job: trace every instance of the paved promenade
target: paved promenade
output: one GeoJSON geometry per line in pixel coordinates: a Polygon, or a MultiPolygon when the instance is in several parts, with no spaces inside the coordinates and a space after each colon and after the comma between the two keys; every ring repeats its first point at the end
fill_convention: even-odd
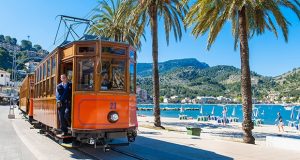
{"type": "Polygon", "coordinates": [[[37,159],[35,157],[17,135],[11,122],[15,120],[9,120],[7,116],[8,116],[8,111],[9,111],[7,106],[0,106],[0,160],[29,160],[29,159],[33,160],[37,159]]]}

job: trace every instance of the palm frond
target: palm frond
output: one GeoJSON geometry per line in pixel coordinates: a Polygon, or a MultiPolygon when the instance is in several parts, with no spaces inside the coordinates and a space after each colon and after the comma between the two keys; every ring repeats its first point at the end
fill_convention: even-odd
{"type": "MultiPolygon", "coordinates": [[[[191,7],[184,20],[185,26],[192,27],[192,34],[197,38],[203,35],[209,31],[209,34],[207,48],[209,49],[214,42],[219,33],[223,26],[227,21],[231,21],[232,25],[232,34],[234,38],[234,48],[236,49],[238,45],[239,37],[238,39],[239,25],[238,12],[244,5],[246,9],[246,27],[249,39],[255,34],[260,35],[266,32],[266,31],[270,31],[274,33],[277,38],[278,36],[277,28],[281,29],[285,40],[288,41],[288,27],[290,24],[287,19],[284,15],[281,10],[283,8],[287,8],[296,14],[300,20],[300,11],[299,9],[300,5],[299,0],[279,0],[275,1],[271,0],[227,0],[197,0],[191,7]]],[[[182,3],[188,3],[190,0],[183,0],[182,3]]]]}

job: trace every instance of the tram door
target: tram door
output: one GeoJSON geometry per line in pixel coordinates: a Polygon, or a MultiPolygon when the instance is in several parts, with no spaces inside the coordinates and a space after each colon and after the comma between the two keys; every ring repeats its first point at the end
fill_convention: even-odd
{"type": "MultiPolygon", "coordinates": [[[[68,82],[71,82],[72,84],[73,70],[73,61],[70,61],[66,62],[62,62],[61,67],[60,75],[61,74],[65,74],[67,76],[68,82]]],[[[73,124],[72,123],[70,119],[70,123],[69,125],[73,124]]],[[[74,85],[71,86],[74,87],[74,85]]],[[[70,116],[72,116],[71,114],[70,116]]],[[[73,92],[72,93],[73,95],[73,92]]]]}
{"type": "Polygon", "coordinates": [[[62,73],[66,74],[67,77],[69,82],[72,82],[73,72],[73,62],[68,62],[70,63],[65,63],[61,64],[63,65],[62,69],[63,67],[62,73]]]}

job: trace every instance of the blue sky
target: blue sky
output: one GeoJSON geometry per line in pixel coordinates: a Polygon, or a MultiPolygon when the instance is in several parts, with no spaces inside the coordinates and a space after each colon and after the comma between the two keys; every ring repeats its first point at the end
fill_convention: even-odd
{"type": "MultiPolygon", "coordinates": [[[[30,35],[30,40],[35,44],[41,44],[43,48],[50,50],[54,48],[53,43],[59,20],[54,18],[58,15],[68,15],[78,17],[86,17],[97,4],[97,0],[50,0],[46,1],[38,0],[1,0],[0,11],[0,34],[9,35],[18,39],[18,40],[27,39],[27,35],[30,35]]],[[[285,43],[282,35],[277,39],[273,34],[268,32],[261,36],[256,37],[250,40],[250,64],[251,70],[263,75],[272,76],[276,76],[300,66],[299,60],[300,60],[299,42],[300,32],[300,23],[295,15],[288,11],[283,11],[288,17],[292,25],[289,29],[289,42],[285,43]]],[[[231,65],[240,68],[240,61],[239,50],[234,51],[233,46],[233,39],[231,33],[231,27],[229,22],[223,29],[210,51],[206,50],[207,35],[196,39],[190,33],[191,29],[188,29],[180,42],[176,43],[172,36],[169,47],[166,43],[162,27],[159,28],[159,61],[164,61],[172,59],[191,58],[195,58],[212,66],[219,65],[231,65]]],[[[143,43],[142,51],[138,54],[138,62],[152,62],[151,47],[151,40],[150,31],[148,28],[146,32],[147,41],[143,43]]]]}

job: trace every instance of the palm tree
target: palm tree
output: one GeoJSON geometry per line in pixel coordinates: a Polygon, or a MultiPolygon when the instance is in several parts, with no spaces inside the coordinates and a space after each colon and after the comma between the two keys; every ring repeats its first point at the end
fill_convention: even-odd
{"type": "MultiPolygon", "coordinates": [[[[238,42],[240,42],[241,70],[241,88],[243,111],[244,118],[243,123],[244,136],[243,141],[247,143],[255,144],[255,140],[252,134],[252,129],[254,128],[252,120],[252,106],[251,83],[249,60],[249,55],[248,40],[255,34],[259,35],[264,33],[267,30],[273,32],[277,38],[277,29],[280,28],[286,41],[288,40],[288,26],[290,24],[282,12],[282,8],[287,8],[292,10],[298,17],[300,20],[300,13],[299,8],[300,4],[298,0],[221,0],[197,0],[192,6],[186,17],[185,22],[188,26],[193,26],[192,34],[197,37],[206,33],[209,32],[207,49],[210,49],[211,46],[224,25],[227,21],[231,21],[232,27],[232,33],[235,40],[235,50],[237,47],[238,42]]],[[[183,0],[187,3],[188,0],[183,0]]]]}
{"type": "MultiPolygon", "coordinates": [[[[129,21],[129,15],[131,14],[132,6],[133,8],[132,3],[127,3],[127,1],[115,0],[117,1],[111,0],[109,0],[109,4],[106,0],[105,1],[101,1],[99,2],[99,6],[100,7],[95,10],[97,14],[91,18],[94,23],[89,30],[89,33],[96,35],[99,35],[108,38],[112,39],[115,41],[121,42],[125,42],[125,41],[139,49],[140,49],[141,45],[140,38],[136,35],[140,24],[136,24],[135,26],[131,26],[127,25],[129,21]],[[139,38],[140,39],[135,39],[135,38],[139,38]]],[[[143,31],[140,35],[145,38],[143,31]]]]}
{"type": "Polygon", "coordinates": [[[135,26],[138,22],[142,23],[140,29],[137,35],[138,36],[143,32],[146,25],[150,24],[151,33],[152,39],[152,46],[153,68],[153,92],[154,114],[154,126],[161,127],[160,113],[159,98],[159,84],[158,51],[158,22],[159,22],[158,18],[161,17],[163,20],[167,43],[169,44],[169,34],[173,29],[174,36],[176,41],[181,39],[182,35],[182,25],[184,17],[188,9],[186,5],[183,5],[182,1],[178,0],[131,0],[131,1],[135,7],[132,12],[131,18],[132,18],[131,22],[131,26],[135,26]]]}

